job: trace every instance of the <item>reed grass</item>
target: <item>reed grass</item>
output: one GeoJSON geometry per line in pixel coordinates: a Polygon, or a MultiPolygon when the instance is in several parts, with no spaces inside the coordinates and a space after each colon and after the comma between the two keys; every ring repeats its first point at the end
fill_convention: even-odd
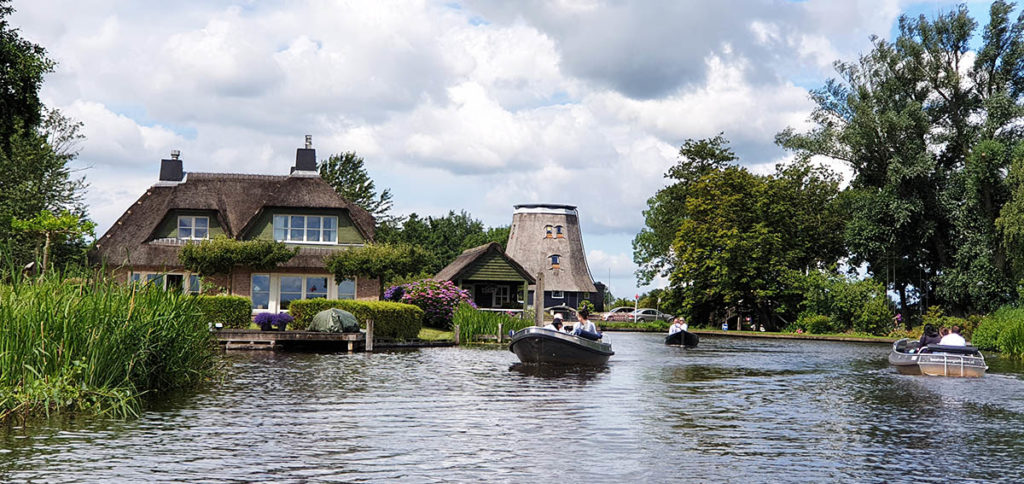
{"type": "Polygon", "coordinates": [[[125,418],[139,414],[144,395],[193,386],[213,375],[217,358],[207,327],[193,297],[150,287],[117,284],[109,278],[81,273],[74,276],[56,271],[38,278],[23,278],[15,266],[7,261],[0,287],[0,423],[10,418],[81,412],[125,418]]]}
{"type": "Polygon", "coordinates": [[[510,330],[517,331],[533,325],[533,320],[516,317],[504,312],[482,311],[465,304],[461,304],[456,310],[453,316],[453,324],[459,325],[460,341],[464,343],[471,343],[479,335],[498,335],[500,323],[502,332],[507,334],[510,330]]]}

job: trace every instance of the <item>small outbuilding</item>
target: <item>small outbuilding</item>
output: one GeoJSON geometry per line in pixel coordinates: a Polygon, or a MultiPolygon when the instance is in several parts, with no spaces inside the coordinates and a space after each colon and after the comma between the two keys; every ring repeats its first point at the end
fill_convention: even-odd
{"type": "Polygon", "coordinates": [[[492,242],[463,251],[457,258],[435,275],[434,279],[438,281],[450,281],[471,294],[477,307],[483,309],[524,309],[528,287],[536,283],[535,279],[529,274],[525,268],[505,253],[500,244],[492,242]]]}

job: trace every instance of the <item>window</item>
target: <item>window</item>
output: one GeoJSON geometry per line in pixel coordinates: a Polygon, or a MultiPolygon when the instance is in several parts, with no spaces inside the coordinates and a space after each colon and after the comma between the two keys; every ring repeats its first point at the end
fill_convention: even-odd
{"type": "Polygon", "coordinates": [[[252,279],[251,291],[252,305],[252,309],[269,309],[270,299],[270,276],[266,274],[253,274],[252,279]]]}
{"type": "Polygon", "coordinates": [[[178,239],[187,240],[200,240],[209,238],[209,218],[205,216],[178,216],[178,239]]]}
{"type": "Polygon", "coordinates": [[[287,310],[291,301],[302,299],[303,291],[303,277],[299,276],[282,276],[280,279],[280,308],[283,310],[287,310]]]}
{"type": "Polygon", "coordinates": [[[552,238],[553,231],[553,227],[551,225],[547,225],[545,228],[546,233],[545,238],[552,238]]]}
{"type": "Polygon", "coordinates": [[[505,304],[511,301],[509,286],[497,286],[493,295],[492,306],[495,307],[500,307],[505,304]]]}
{"type": "Polygon", "coordinates": [[[133,284],[152,284],[166,290],[177,291],[181,291],[187,294],[197,294],[201,292],[199,276],[195,274],[167,273],[156,273],[134,272],[130,275],[129,282],[133,284]]]}
{"type": "Polygon", "coordinates": [[[562,291],[552,291],[550,296],[554,299],[564,299],[564,292],[562,291]]]}
{"type": "Polygon", "coordinates": [[[307,277],[305,287],[306,288],[305,295],[305,299],[322,298],[327,298],[327,277],[307,277]]]}
{"type": "Polygon", "coordinates": [[[564,238],[563,230],[563,226],[559,225],[555,227],[556,238],[564,238]]]}
{"type": "Polygon", "coordinates": [[[356,287],[355,280],[347,279],[342,281],[338,284],[337,291],[337,299],[355,299],[356,287]]]}
{"type": "Polygon", "coordinates": [[[550,256],[551,264],[551,269],[555,269],[560,267],[560,255],[555,254],[550,256]]]}
{"type": "Polygon", "coordinates": [[[337,240],[337,217],[333,216],[274,215],[273,219],[274,231],[274,239],[277,241],[318,243],[327,244],[334,244],[337,240]]]}

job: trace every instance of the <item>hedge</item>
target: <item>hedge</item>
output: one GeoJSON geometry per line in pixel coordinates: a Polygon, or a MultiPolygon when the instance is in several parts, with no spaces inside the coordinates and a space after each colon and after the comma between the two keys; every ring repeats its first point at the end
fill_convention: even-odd
{"type": "Polygon", "coordinates": [[[294,330],[306,330],[316,314],[324,310],[332,308],[338,308],[352,313],[360,323],[361,327],[365,329],[365,322],[372,319],[375,323],[374,338],[395,339],[416,339],[422,327],[423,310],[418,307],[408,304],[380,301],[334,300],[321,299],[292,300],[289,307],[289,312],[295,318],[291,326],[294,330]]]}
{"type": "Polygon", "coordinates": [[[226,328],[244,329],[249,327],[252,320],[251,302],[248,298],[237,296],[220,295],[216,296],[201,296],[196,296],[197,303],[205,322],[214,323],[221,323],[226,328]]]}

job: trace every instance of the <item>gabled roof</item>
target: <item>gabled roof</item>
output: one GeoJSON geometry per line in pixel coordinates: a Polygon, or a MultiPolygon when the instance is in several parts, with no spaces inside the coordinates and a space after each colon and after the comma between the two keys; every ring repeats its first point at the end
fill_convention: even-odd
{"type": "Polygon", "coordinates": [[[173,210],[214,210],[228,238],[239,238],[266,208],[321,208],[346,210],[360,234],[368,241],[373,241],[375,223],[374,218],[365,210],[339,196],[335,190],[319,176],[284,176],[207,173],[189,173],[183,182],[177,183],[159,183],[151,187],[134,203],[125,212],[97,242],[96,254],[100,259],[115,264],[127,263],[129,256],[133,265],[176,265],[177,244],[147,243],[153,236],[162,220],[173,210]]]}
{"type": "Polygon", "coordinates": [[[501,245],[495,242],[489,243],[463,251],[457,258],[444,268],[438,272],[434,279],[440,281],[450,280],[455,281],[461,278],[467,270],[472,268],[474,263],[486,255],[493,254],[499,256],[503,259],[519,274],[530,284],[535,284],[536,281],[523,266],[510,257],[502,250],[501,245]]]}

